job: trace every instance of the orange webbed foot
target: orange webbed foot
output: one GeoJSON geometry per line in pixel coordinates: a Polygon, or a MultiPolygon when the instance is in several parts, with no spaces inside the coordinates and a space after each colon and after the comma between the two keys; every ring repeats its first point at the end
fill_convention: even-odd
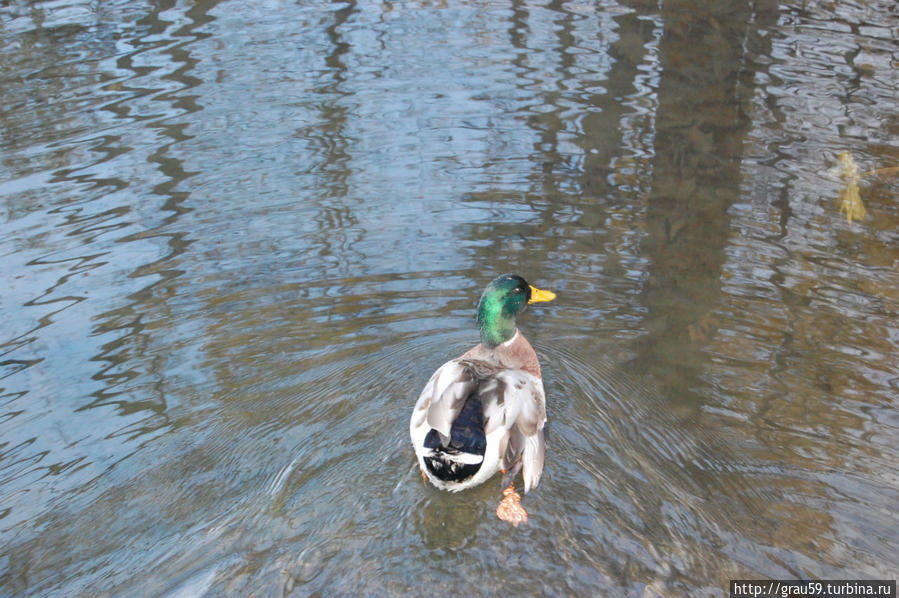
{"type": "Polygon", "coordinates": [[[527,513],[520,503],[522,497],[514,490],[514,486],[510,486],[503,490],[503,497],[496,510],[498,518],[511,524],[516,527],[520,524],[527,524],[527,513]]]}

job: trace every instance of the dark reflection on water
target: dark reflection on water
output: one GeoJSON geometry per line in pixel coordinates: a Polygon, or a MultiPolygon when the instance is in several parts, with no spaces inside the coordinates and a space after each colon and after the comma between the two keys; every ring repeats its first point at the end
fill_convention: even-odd
{"type": "Polygon", "coordinates": [[[890,578],[897,552],[899,331],[896,176],[867,174],[860,185],[869,216],[851,224],[838,212],[841,181],[830,169],[847,150],[865,171],[899,165],[896,50],[899,15],[893,2],[785,4],[672,0],[659,3],[147,3],[13,2],[0,7],[2,259],[0,369],[0,594],[29,595],[237,595],[458,594],[675,596],[723,594],[728,579],[744,577],[890,578]],[[472,315],[479,290],[495,273],[512,269],[560,293],[557,302],[529,311],[522,325],[542,356],[549,399],[549,453],[543,483],[525,499],[532,517],[526,530],[511,530],[493,517],[499,481],[457,496],[421,484],[405,431],[411,405],[432,370],[476,341],[472,315]]]}

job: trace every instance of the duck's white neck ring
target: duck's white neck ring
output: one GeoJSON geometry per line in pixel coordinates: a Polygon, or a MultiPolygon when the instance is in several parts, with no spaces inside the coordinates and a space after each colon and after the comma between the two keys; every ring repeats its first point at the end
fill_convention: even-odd
{"type": "Polygon", "coordinates": [[[520,334],[519,330],[516,328],[515,333],[512,338],[511,338],[497,346],[500,347],[507,347],[514,343],[519,336],[520,334]]]}

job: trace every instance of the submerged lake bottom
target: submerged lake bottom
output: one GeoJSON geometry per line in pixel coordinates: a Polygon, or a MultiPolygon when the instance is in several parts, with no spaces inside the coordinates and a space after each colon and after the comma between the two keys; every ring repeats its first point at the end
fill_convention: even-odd
{"type": "Polygon", "coordinates": [[[0,9],[0,274],[0,596],[582,596],[727,596],[734,580],[895,580],[899,538],[899,318],[899,68],[899,13],[894,2],[521,2],[5,2],[0,9]],[[408,433],[413,405],[434,370],[479,342],[475,308],[484,285],[502,272],[516,272],[558,298],[529,307],[517,323],[538,353],[546,391],[547,445],[543,478],[522,500],[529,521],[516,529],[496,518],[501,477],[455,495],[422,483],[408,433]]]}

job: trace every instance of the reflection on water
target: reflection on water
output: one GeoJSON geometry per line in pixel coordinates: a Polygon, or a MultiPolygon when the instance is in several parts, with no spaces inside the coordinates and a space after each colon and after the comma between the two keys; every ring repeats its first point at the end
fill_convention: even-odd
{"type": "Polygon", "coordinates": [[[16,595],[126,595],[140,586],[147,595],[411,594],[456,595],[464,578],[476,595],[718,595],[737,577],[890,578],[897,553],[899,330],[897,178],[888,170],[859,180],[867,217],[849,222],[838,212],[842,180],[829,174],[844,150],[866,171],[899,165],[896,38],[899,18],[894,3],[666,2],[458,3],[13,2],[0,6],[2,259],[0,370],[0,593],[16,595]],[[474,343],[473,309],[481,287],[497,273],[511,269],[560,293],[557,303],[530,311],[522,323],[544,363],[550,416],[547,468],[540,487],[527,496],[529,526],[513,532],[493,517],[499,481],[459,495],[440,493],[420,483],[405,430],[411,405],[433,368],[474,343]]]}

